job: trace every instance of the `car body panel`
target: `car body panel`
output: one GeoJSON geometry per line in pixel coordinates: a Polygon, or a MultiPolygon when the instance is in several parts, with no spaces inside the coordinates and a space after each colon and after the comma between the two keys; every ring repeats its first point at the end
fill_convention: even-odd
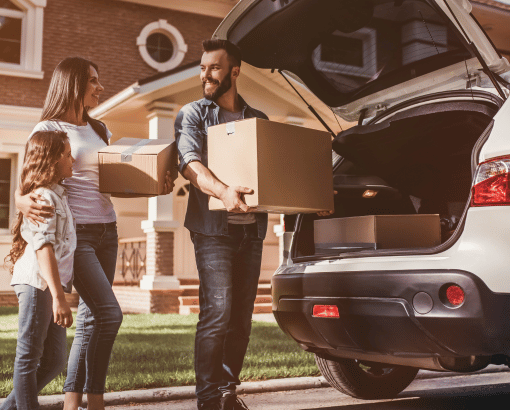
{"type": "MultiPolygon", "coordinates": [[[[508,352],[510,348],[510,328],[505,326],[506,316],[501,314],[501,310],[510,308],[510,295],[492,293],[477,276],[469,272],[454,270],[437,270],[415,269],[408,271],[395,270],[389,271],[365,271],[355,275],[322,272],[317,274],[320,278],[297,274],[273,278],[273,309],[281,327],[299,343],[311,350],[336,351],[339,357],[362,353],[370,353],[380,356],[395,356],[409,359],[430,356],[484,356],[508,352]],[[453,283],[463,288],[466,296],[464,302],[455,308],[442,300],[442,293],[446,285],[453,283]],[[314,305],[333,305],[338,307],[339,317],[334,319],[313,317],[314,305]],[[431,310],[424,315],[415,310],[415,296],[424,293],[430,296],[431,310]]],[[[377,361],[386,359],[379,357],[377,361]]]]}
{"type": "Polygon", "coordinates": [[[510,155],[509,132],[510,134],[510,99],[507,99],[494,118],[494,125],[489,138],[482,148],[480,155],[479,162],[483,162],[493,158],[510,155]]]}

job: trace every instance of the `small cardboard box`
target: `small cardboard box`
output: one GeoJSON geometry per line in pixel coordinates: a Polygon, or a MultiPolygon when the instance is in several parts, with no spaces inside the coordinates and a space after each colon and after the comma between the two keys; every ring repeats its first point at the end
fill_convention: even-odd
{"type": "Polygon", "coordinates": [[[441,232],[439,214],[416,214],[414,215],[373,215],[354,217],[314,220],[314,237],[316,254],[336,254],[340,252],[345,252],[366,249],[383,249],[433,247],[441,244],[441,232]]]}
{"type": "MultiPolygon", "coordinates": [[[[297,213],[309,213],[333,209],[332,150],[331,135],[327,132],[255,118],[208,127],[208,167],[217,178],[228,186],[242,186],[254,189],[254,195],[244,195],[244,200],[248,206],[255,208],[255,212],[282,213],[288,214],[297,213]]],[[[223,203],[219,199],[209,197],[209,210],[225,210],[223,203]]]]}
{"type": "Polygon", "coordinates": [[[171,170],[173,179],[177,178],[177,151],[175,142],[171,139],[148,139],[122,138],[114,143],[98,151],[99,169],[99,192],[130,196],[154,196],[163,194],[166,171],[171,170]]]}

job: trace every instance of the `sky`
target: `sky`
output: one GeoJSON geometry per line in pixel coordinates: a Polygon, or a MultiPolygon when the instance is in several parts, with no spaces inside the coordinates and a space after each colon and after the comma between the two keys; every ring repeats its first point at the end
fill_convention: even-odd
{"type": "Polygon", "coordinates": [[[509,4],[510,4],[510,0],[496,0],[502,3],[509,4]]]}

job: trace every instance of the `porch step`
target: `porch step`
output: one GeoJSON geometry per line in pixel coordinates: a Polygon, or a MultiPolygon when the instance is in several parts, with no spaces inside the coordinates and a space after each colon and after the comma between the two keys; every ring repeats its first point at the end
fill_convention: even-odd
{"type": "MultiPolygon", "coordinates": [[[[198,297],[199,291],[198,292],[199,287],[197,283],[197,285],[182,285],[181,283],[180,288],[182,292],[181,296],[183,297],[194,296],[198,297]]],[[[269,283],[259,283],[258,288],[257,295],[271,295],[271,284],[269,283]]]]}
{"type": "Polygon", "coordinates": [[[254,312],[252,313],[272,313],[272,303],[262,303],[260,304],[256,304],[254,307],[254,312]]]}
{"type": "MultiPolygon", "coordinates": [[[[183,315],[194,314],[198,314],[200,311],[199,307],[196,305],[180,305],[179,312],[179,314],[183,315]]],[[[254,309],[253,313],[272,313],[272,304],[270,303],[262,303],[260,304],[255,304],[254,309]]]]}
{"type": "MultiPolygon", "coordinates": [[[[199,300],[198,296],[182,296],[180,297],[179,298],[181,307],[182,306],[198,306],[199,304],[199,300]]],[[[255,300],[255,305],[262,304],[271,304],[272,300],[271,296],[269,295],[258,295],[255,300]]]]}
{"type": "MultiPolygon", "coordinates": [[[[182,292],[179,298],[179,314],[187,315],[193,313],[199,314],[199,297],[198,284],[187,284],[179,286],[182,292]]],[[[271,287],[270,283],[259,283],[258,287],[257,296],[255,300],[254,313],[272,313],[272,308],[271,287]]]]}

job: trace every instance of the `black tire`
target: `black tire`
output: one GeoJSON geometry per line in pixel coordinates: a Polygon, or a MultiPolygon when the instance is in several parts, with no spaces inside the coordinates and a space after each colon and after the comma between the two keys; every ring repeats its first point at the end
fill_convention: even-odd
{"type": "Polygon", "coordinates": [[[315,360],[322,374],[330,384],[333,387],[341,392],[353,397],[361,399],[380,399],[393,398],[406,388],[414,379],[419,369],[410,367],[391,365],[351,359],[327,358],[315,353],[315,360]]]}

